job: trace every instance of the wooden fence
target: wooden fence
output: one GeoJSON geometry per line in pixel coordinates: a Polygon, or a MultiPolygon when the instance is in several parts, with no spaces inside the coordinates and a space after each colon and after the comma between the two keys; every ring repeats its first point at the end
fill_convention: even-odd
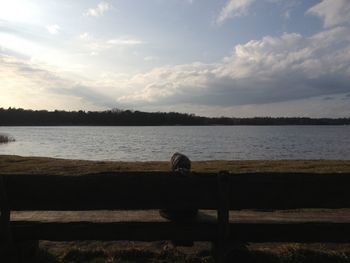
{"type": "MultiPolygon", "coordinates": [[[[272,173],[219,174],[209,173],[193,173],[187,177],[176,176],[169,172],[121,172],[119,173],[105,173],[77,176],[68,176],[33,174],[0,175],[0,196],[1,220],[0,230],[3,234],[3,243],[8,244],[14,240],[39,240],[43,239],[60,241],[69,240],[138,240],[142,241],[165,240],[198,240],[215,242],[220,249],[228,246],[224,245],[231,242],[342,242],[350,243],[350,220],[337,221],[337,216],[321,221],[316,217],[303,220],[280,220],[264,221],[258,216],[252,220],[235,220],[235,211],[248,209],[266,211],[309,208],[336,209],[350,208],[350,174],[272,173]],[[160,220],[143,213],[139,220],[128,220],[117,216],[107,222],[94,222],[86,218],[72,222],[57,220],[46,221],[40,219],[9,221],[11,211],[92,211],[96,217],[97,210],[147,210],[164,209],[196,209],[216,210],[218,213],[201,213],[196,220],[181,222],[172,222],[164,219],[160,220]]],[[[224,263],[224,256],[217,260],[224,263]]],[[[219,255],[225,254],[219,250],[219,255]]]]}

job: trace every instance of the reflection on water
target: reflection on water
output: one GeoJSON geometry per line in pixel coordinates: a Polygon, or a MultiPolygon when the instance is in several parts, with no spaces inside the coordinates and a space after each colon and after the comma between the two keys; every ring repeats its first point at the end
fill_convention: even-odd
{"type": "Polygon", "coordinates": [[[140,161],[157,160],[168,160],[175,151],[183,152],[189,156],[191,160],[243,159],[350,159],[350,126],[188,126],[159,127],[0,127],[0,133],[10,134],[15,137],[16,142],[0,145],[0,154],[5,154],[27,156],[42,156],[75,159],[104,160],[136,160],[140,161]]]}

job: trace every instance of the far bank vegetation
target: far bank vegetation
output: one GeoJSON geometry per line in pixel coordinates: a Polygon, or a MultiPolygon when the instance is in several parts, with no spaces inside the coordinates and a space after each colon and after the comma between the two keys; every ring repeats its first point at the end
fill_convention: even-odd
{"type": "Polygon", "coordinates": [[[209,117],[197,116],[193,114],[174,112],[147,112],[127,110],[123,110],[116,108],[106,111],[64,111],[30,110],[11,108],[5,109],[0,107],[0,126],[92,126],[160,126],[165,125],[169,126],[180,125],[248,125],[350,125],[350,118],[336,118],[338,119],[326,118],[286,117],[261,117],[247,118],[225,117],[209,117]]]}
{"type": "Polygon", "coordinates": [[[5,143],[14,142],[15,140],[12,136],[5,134],[0,134],[0,143],[5,143]]]}

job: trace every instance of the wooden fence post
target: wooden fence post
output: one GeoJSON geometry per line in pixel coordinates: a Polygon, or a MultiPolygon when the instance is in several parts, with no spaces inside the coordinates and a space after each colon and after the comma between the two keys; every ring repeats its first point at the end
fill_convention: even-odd
{"type": "Polygon", "coordinates": [[[0,220],[0,257],[1,261],[6,260],[3,262],[16,262],[15,256],[15,252],[13,242],[12,235],[10,227],[10,210],[7,197],[5,184],[3,176],[0,176],[0,213],[1,211],[0,220]]]}
{"type": "Polygon", "coordinates": [[[226,171],[221,171],[218,175],[218,207],[217,211],[218,223],[218,238],[215,245],[215,255],[217,263],[222,263],[226,262],[226,258],[228,249],[228,240],[230,232],[229,225],[229,213],[230,207],[229,196],[230,190],[229,177],[229,173],[226,171]]]}

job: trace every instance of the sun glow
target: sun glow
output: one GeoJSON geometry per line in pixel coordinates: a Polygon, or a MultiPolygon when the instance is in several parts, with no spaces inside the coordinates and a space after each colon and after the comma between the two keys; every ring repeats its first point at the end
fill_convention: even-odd
{"type": "Polygon", "coordinates": [[[10,1],[6,1],[6,3],[2,4],[0,11],[0,19],[17,22],[27,22],[34,18],[39,12],[39,10],[37,6],[32,3],[29,3],[29,1],[12,0],[10,1]]]}

